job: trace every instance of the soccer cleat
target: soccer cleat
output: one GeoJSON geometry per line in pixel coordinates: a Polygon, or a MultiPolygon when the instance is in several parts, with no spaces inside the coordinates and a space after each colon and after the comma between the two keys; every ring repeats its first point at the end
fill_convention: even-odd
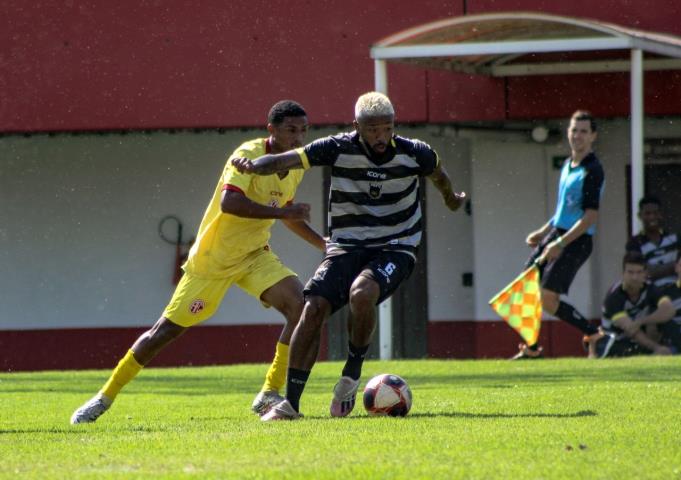
{"type": "Polygon", "coordinates": [[[595,348],[596,356],[593,358],[604,358],[608,356],[616,340],[616,335],[612,333],[604,333],[604,335],[597,340],[595,348]]]}
{"type": "Polygon", "coordinates": [[[525,360],[540,359],[544,358],[543,355],[543,347],[539,347],[535,350],[531,349],[525,344],[519,344],[519,350],[517,354],[510,358],[510,360],[525,360]]]}
{"type": "Polygon", "coordinates": [[[253,401],[251,406],[251,410],[256,414],[261,416],[268,412],[274,405],[283,401],[284,399],[277,391],[272,390],[268,391],[260,391],[253,401]]]}
{"type": "Polygon", "coordinates": [[[70,420],[70,424],[90,423],[94,422],[105,412],[109,409],[113,401],[101,393],[100,392],[74,412],[70,420]]]}
{"type": "Polygon", "coordinates": [[[297,420],[303,417],[302,413],[296,412],[288,400],[285,399],[270,408],[269,411],[261,416],[261,421],[292,420],[297,420]]]}
{"type": "Polygon", "coordinates": [[[346,376],[342,376],[334,387],[334,396],[331,402],[330,409],[331,416],[336,417],[345,417],[351,413],[355,405],[356,399],[356,395],[359,385],[359,381],[346,376]]]}

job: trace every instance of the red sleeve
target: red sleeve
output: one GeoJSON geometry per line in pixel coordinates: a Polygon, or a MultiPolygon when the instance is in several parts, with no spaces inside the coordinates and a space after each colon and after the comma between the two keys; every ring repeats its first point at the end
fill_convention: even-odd
{"type": "Polygon", "coordinates": [[[245,195],[245,194],[242,189],[236,186],[229,184],[224,184],[222,188],[223,191],[228,190],[228,191],[232,191],[240,193],[243,195],[245,195]]]}

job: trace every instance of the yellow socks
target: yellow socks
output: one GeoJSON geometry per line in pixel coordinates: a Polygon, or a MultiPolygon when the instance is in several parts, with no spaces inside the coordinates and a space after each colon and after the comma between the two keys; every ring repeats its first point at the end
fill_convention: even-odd
{"type": "Polygon", "coordinates": [[[274,390],[278,392],[282,390],[285,384],[288,364],[288,357],[289,347],[290,346],[277,341],[275,357],[266,375],[265,383],[262,388],[262,391],[269,391],[274,390]]]}
{"type": "Polygon", "coordinates": [[[136,376],[143,367],[143,366],[138,363],[134,357],[132,350],[129,350],[113,371],[109,379],[100,392],[111,400],[113,401],[122,388],[136,376]]]}

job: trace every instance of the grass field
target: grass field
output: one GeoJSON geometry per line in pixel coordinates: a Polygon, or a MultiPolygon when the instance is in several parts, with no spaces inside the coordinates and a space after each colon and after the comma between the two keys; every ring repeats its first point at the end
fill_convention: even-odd
{"type": "Polygon", "coordinates": [[[17,373],[0,374],[0,477],[5,478],[335,478],[407,478],[519,478],[609,478],[681,478],[681,357],[652,357],[595,361],[564,359],[529,362],[487,361],[424,361],[366,362],[363,380],[384,372],[401,374],[410,384],[415,398],[412,412],[404,419],[367,417],[360,404],[347,419],[331,419],[328,414],[329,395],[342,365],[322,362],[315,367],[300,407],[307,417],[297,422],[262,423],[248,409],[261,383],[266,365],[144,370],[123,392],[110,410],[96,424],[72,426],[67,423],[73,410],[97,391],[110,372],[104,371],[17,373]]]}

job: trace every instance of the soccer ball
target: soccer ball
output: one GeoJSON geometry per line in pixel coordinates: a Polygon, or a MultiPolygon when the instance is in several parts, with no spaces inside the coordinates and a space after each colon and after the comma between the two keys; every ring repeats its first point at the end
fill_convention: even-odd
{"type": "Polygon", "coordinates": [[[403,417],[407,415],[412,405],[412,394],[410,389],[405,380],[396,375],[390,374],[382,374],[374,377],[369,381],[365,387],[363,395],[363,401],[366,411],[371,415],[386,415],[395,417],[399,416],[403,417]]]}

